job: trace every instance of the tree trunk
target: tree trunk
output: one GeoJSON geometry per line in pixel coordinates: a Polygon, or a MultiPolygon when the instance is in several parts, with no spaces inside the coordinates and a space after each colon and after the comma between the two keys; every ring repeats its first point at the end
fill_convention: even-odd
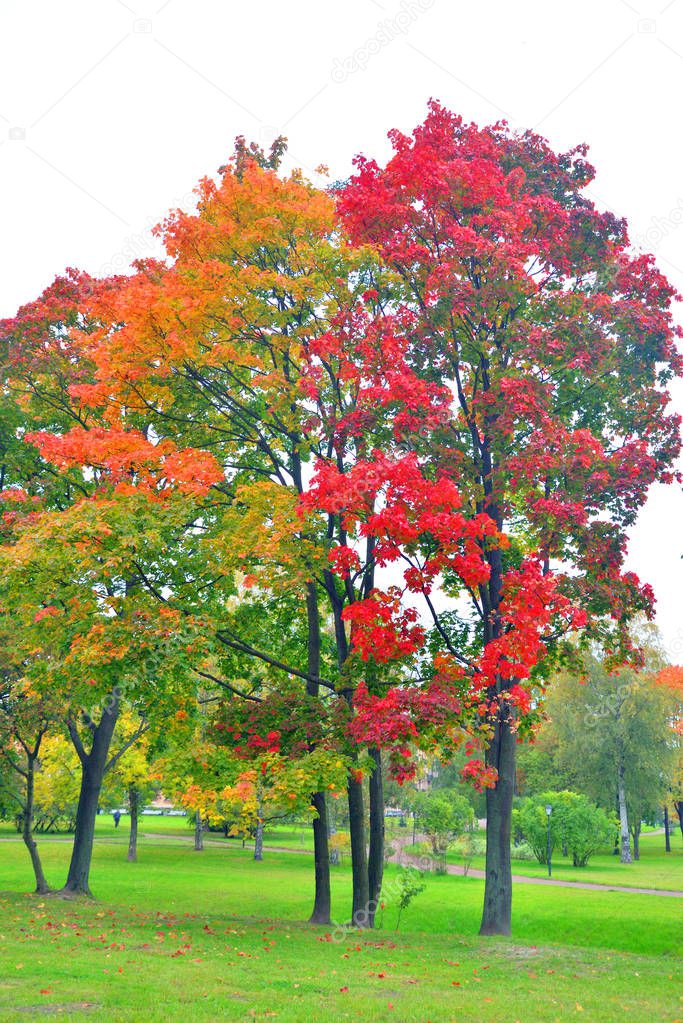
{"type": "Polygon", "coordinates": [[[327,810],[325,794],[317,791],[312,797],[312,805],[317,812],[317,816],[313,822],[315,873],[315,894],[313,910],[309,919],[309,923],[330,925],[331,919],[330,856],[329,852],[327,810]]]}
{"type": "Polygon", "coordinates": [[[369,794],[370,828],[368,862],[369,919],[368,926],[373,928],[376,911],[379,905],[383,878],[385,831],[383,786],[381,754],[379,749],[374,747],[368,750],[375,764],[369,782],[369,794]]]}
{"type": "MultiPolygon", "coordinates": [[[[337,832],[334,808],[328,808],[328,848],[330,844],[329,841],[337,832]]],[[[331,865],[337,866],[340,862],[340,856],[339,849],[335,847],[331,847],[329,854],[329,861],[331,865]]]]}
{"type": "MultiPolygon", "coordinates": [[[[352,770],[347,781],[347,790],[352,867],[352,925],[363,929],[370,926],[369,909],[369,884],[362,781],[357,781],[352,770]]],[[[344,667],[349,651],[346,626],[343,617],[343,603],[336,591],[337,581],[330,570],[324,570],[325,587],[332,607],[338,663],[340,670],[344,667]]],[[[340,695],[346,700],[351,713],[353,713],[353,687],[342,691],[340,695]]],[[[371,568],[365,579],[365,587],[371,584],[373,574],[371,568]]],[[[368,538],[368,552],[372,551],[373,538],[368,538]]]]}
{"type": "Polygon", "coordinates": [[[487,823],[486,828],[486,872],[483,915],[480,930],[480,935],[509,935],[511,930],[511,915],[512,893],[510,841],[516,754],[516,739],[508,721],[499,717],[496,722],[494,735],[486,755],[486,765],[495,767],[499,773],[495,787],[486,790],[487,823]]]}
{"type": "Polygon", "coordinates": [[[638,862],[639,858],[639,841],[641,829],[641,821],[639,820],[633,823],[632,827],[633,849],[633,859],[638,862]]]}
{"type": "Polygon", "coordinates": [[[92,858],[95,824],[100,793],[114,730],[119,712],[119,697],[114,693],[109,696],[108,704],[96,726],[92,724],[92,743],[89,754],[85,752],[74,724],[69,725],[70,734],[78,753],[82,768],[81,785],[77,810],[72,854],[67,879],[63,889],[65,893],[92,896],[89,884],[89,877],[92,858]]]}
{"type": "Polygon", "coordinates": [[[255,839],[254,854],[253,856],[254,860],[259,862],[263,860],[263,821],[260,815],[257,820],[255,839]]]}
{"type": "Polygon", "coordinates": [[[364,813],[363,783],[350,776],[347,785],[347,792],[349,811],[349,824],[351,844],[353,893],[352,900],[352,925],[361,928],[366,928],[370,926],[368,907],[369,901],[369,882],[364,813]]]}
{"type": "Polygon", "coordinates": [[[618,798],[620,829],[620,859],[622,863],[632,863],[630,847],[630,842],[629,827],[624,777],[625,773],[625,767],[623,759],[620,759],[618,770],[618,798]]]}
{"type": "Polygon", "coordinates": [[[665,803],[664,810],[664,822],[665,844],[665,851],[670,854],[671,850],[670,832],[668,807],[665,803]]]}
{"type": "Polygon", "coordinates": [[[139,792],[134,785],[129,788],[130,828],[129,844],[127,858],[129,862],[137,862],[138,813],[139,792]]]}
{"type": "Polygon", "coordinates": [[[194,851],[203,851],[204,847],[203,842],[203,826],[201,816],[198,810],[195,815],[194,840],[194,851]]]}
{"type": "Polygon", "coordinates": [[[679,819],[679,825],[681,832],[683,838],[683,799],[675,802],[676,809],[679,819]]]}
{"type": "MultiPolygon", "coordinates": [[[[495,768],[497,775],[495,787],[486,789],[486,856],[484,902],[480,935],[509,935],[511,930],[512,890],[511,855],[511,831],[512,809],[516,772],[516,735],[512,731],[508,717],[511,712],[506,706],[501,688],[501,680],[497,678],[495,688],[497,697],[503,701],[495,716],[493,735],[486,752],[486,765],[495,768]]],[[[500,639],[504,629],[500,613],[504,573],[502,551],[495,546],[486,556],[491,570],[488,583],[480,588],[483,615],[483,637],[485,646],[500,639]]],[[[484,429],[481,446],[481,480],[483,484],[486,510],[498,529],[502,530],[503,516],[494,493],[495,461],[491,439],[495,414],[485,411],[483,419],[484,429]]]]}
{"type": "Polygon", "coordinates": [[[34,800],[35,758],[29,754],[27,758],[26,789],[26,799],[22,825],[22,837],[30,856],[36,883],[35,892],[40,895],[51,891],[46,880],[37,846],[33,834],[34,800]]]}
{"type": "MultiPolygon", "coordinates": [[[[312,794],[311,802],[317,814],[313,821],[314,848],[315,892],[313,909],[309,919],[310,923],[331,924],[331,897],[330,864],[326,799],[323,791],[312,794]]],[[[320,627],[317,590],[314,583],[308,583],[306,596],[308,635],[308,670],[309,678],[306,685],[307,695],[316,698],[319,694],[320,656],[320,627]]]]}
{"type": "MultiPolygon", "coordinates": [[[[614,843],[612,853],[615,857],[619,855],[620,829],[618,828],[615,833],[614,843]]],[[[615,795],[615,801],[614,805],[615,809],[616,817],[619,818],[619,806],[618,785],[615,795]]]]}

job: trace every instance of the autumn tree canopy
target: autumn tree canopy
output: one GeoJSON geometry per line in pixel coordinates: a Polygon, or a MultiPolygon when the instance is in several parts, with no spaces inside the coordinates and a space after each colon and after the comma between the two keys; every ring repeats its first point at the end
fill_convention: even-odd
{"type": "MultiPolygon", "coordinates": [[[[272,715],[286,705],[301,730],[312,705],[321,728],[296,752],[313,763],[344,757],[351,824],[355,921],[370,920],[381,887],[382,837],[381,750],[399,780],[411,776],[415,749],[466,750],[465,775],[487,791],[487,882],[482,933],[509,932],[511,896],[509,840],[516,743],[537,725],[550,665],[576,648],[564,640],[577,631],[604,644],[613,663],[638,657],[629,639],[629,620],[652,610],[653,592],[624,568],[626,534],[654,481],[672,481],[680,421],[669,409],[668,382],[681,370],[671,309],[674,293],[649,256],[632,253],[624,221],[598,210],[583,192],[593,175],[583,146],[558,156],[541,137],[500,124],[480,129],[434,103],[411,136],[390,132],[393,154],[384,166],[360,156],[351,180],[326,192],[278,169],[281,147],[267,154],[241,140],[219,179],[199,183],[196,212],[174,211],[158,229],[167,257],[136,262],[131,275],[96,281],[74,271],[4,327],[7,386],[17,398],[8,414],[7,541],[3,569],[10,601],[22,572],[21,618],[67,659],[112,649],[133,659],[162,633],[169,655],[153,684],[173,704],[177,670],[223,694],[206,726],[212,729],[249,711],[252,751],[276,732],[268,754],[279,756],[283,732],[272,715]],[[70,543],[37,571],[33,551],[53,541],[60,522],[70,543]],[[370,776],[369,860],[364,829],[363,772],[370,776]]],[[[316,818],[316,918],[329,918],[329,882],[325,891],[325,774],[318,773],[312,799],[316,818]]]]}

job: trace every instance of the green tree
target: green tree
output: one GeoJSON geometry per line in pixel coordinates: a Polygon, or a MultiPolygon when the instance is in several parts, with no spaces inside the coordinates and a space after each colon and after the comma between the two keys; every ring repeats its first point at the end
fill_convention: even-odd
{"type": "Polygon", "coordinates": [[[398,912],[395,930],[398,931],[402,914],[416,897],[426,888],[422,873],[412,866],[401,870],[398,877],[398,889],[397,898],[398,912]]]}
{"type": "Polygon", "coordinates": [[[575,867],[582,867],[586,865],[590,857],[606,845],[614,833],[615,820],[601,808],[591,803],[584,797],[579,797],[569,809],[564,826],[564,836],[575,867]]]}
{"type": "Polygon", "coordinates": [[[54,722],[55,708],[50,700],[38,698],[18,679],[9,677],[7,672],[3,672],[4,678],[0,678],[0,790],[4,796],[6,811],[11,807],[15,818],[21,826],[22,838],[30,856],[36,883],[36,892],[43,893],[49,890],[34,834],[34,821],[36,813],[36,778],[47,731],[54,722]]]}
{"type": "Polygon", "coordinates": [[[105,776],[101,799],[112,805],[128,804],[130,826],[127,856],[129,862],[137,862],[138,823],[140,814],[145,804],[155,791],[158,784],[152,776],[150,757],[150,735],[144,723],[128,711],[122,714],[117,727],[117,741],[124,747],[121,755],[113,764],[111,769],[105,776]]]}
{"type": "Polygon", "coordinates": [[[586,796],[568,791],[546,791],[523,800],[513,812],[514,827],[531,847],[539,863],[547,863],[548,836],[549,829],[551,853],[559,844],[571,856],[575,867],[584,867],[592,855],[609,842],[614,833],[615,821],[599,807],[589,802],[586,796]],[[547,813],[547,806],[551,807],[551,814],[547,813]]]}
{"type": "Polygon", "coordinates": [[[634,835],[634,854],[638,857],[638,837],[643,816],[662,805],[665,800],[674,760],[670,721],[671,699],[663,687],[656,685],[653,672],[625,668],[611,673],[602,659],[592,655],[587,661],[586,679],[570,674],[561,675],[549,695],[547,709],[555,739],[557,763],[560,769],[572,774],[578,788],[611,813],[616,809],[619,819],[619,843],[622,862],[631,862],[631,835],[634,835]]]}
{"type": "Polygon", "coordinates": [[[50,286],[37,301],[24,306],[13,319],[0,322],[0,372],[6,405],[0,418],[0,509],[2,516],[0,559],[0,596],[4,612],[12,618],[14,655],[37,695],[58,696],[67,731],[79,761],[80,784],[72,855],[65,887],[69,891],[87,893],[96,812],[116,724],[124,702],[139,711],[163,711],[162,689],[176,693],[187,673],[172,657],[171,649],[187,657],[191,628],[188,617],[161,609],[142,581],[152,577],[154,564],[173,550],[178,571],[188,568],[179,551],[194,522],[191,505],[205,464],[188,469],[181,458],[167,464],[163,479],[151,484],[143,452],[152,446],[141,433],[115,468],[107,459],[107,443],[100,444],[99,455],[86,464],[81,454],[85,438],[102,426],[82,404],[76,391],[93,383],[92,364],[84,348],[92,325],[82,309],[94,283],[87,275],[70,272],[50,286]],[[50,441],[74,428],[78,436],[69,458],[51,459],[50,441]],[[133,479],[148,486],[144,494],[130,491],[133,479]],[[149,500],[164,491],[170,502],[149,500]],[[175,487],[181,475],[190,486],[175,487]]]}
{"type": "Polygon", "coordinates": [[[450,845],[473,825],[474,817],[473,807],[467,797],[447,789],[442,789],[428,792],[418,792],[413,796],[412,804],[419,826],[429,840],[437,865],[437,871],[446,872],[446,854],[450,845]]]}
{"type": "Polygon", "coordinates": [[[555,734],[551,726],[547,725],[540,732],[534,742],[525,743],[519,747],[517,758],[517,794],[523,797],[535,795],[549,789],[556,791],[576,788],[572,770],[561,770],[558,764],[555,734]]]}

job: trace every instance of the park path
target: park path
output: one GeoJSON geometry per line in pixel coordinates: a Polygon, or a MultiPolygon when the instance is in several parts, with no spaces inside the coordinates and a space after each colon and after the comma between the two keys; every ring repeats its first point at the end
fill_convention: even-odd
{"type": "MultiPolygon", "coordinates": [[[[683,898],[683,891],[633,887],[585,882],[577,882],[558,879],[512,874],[512,883],[543,885],[604,892],[613,891],[634,894],[658,895],[668,897],[683,898]]],[[[407,852],[405,846],[412,843],[412,838],[408,836],[401,836],[397,843],[395,839],[393,844],[398,844],[399,848],[393,855],[389,857],[389,861],[399,864],[405,864],[421,858],[407,852]]],[[[484,879],[486,875],[485,871],[471,868],[467,869],[460,865],[448,864],[445,871],[449,874],[484,879]]]]}

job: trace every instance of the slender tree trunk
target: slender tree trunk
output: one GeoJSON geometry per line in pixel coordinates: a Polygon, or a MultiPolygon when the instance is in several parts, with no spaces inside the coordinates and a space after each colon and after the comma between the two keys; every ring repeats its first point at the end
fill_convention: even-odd
{"type": "MultiPolygon", "coordinates": [[[[329,841],[337,832],[335,814],[334,807],[328,809],[328,848],[330,844],[329,841]]],[[[331,865],[337,866],[340,862],[340,856],[339,849],[331,846],[329,854],[329,861],[331,865]]]]}
{"type": "Polygon", "coordinates": [[[633,858],[635,861],[639,861],[639,841],[641,830],[641,820],[633,823],[632,827],[633,849],[633,858]]]}
{"type": "Polygon", "coordinates": [[[35,893],[40,894],[46,894],[50,889],[45,877],[37,845],[33,833],[34,801],[35,757],[29,754],[27,758],[26,789],[26,799],[22,825],[22,837],[30,856],[36,883],[35,893]]]}
{"type": "Polygon", "coordinates": [[[204,847],[203,840],[203,825],[201,815],[198,810],[195,815],[194,838],[194,851],[203,851],[204,847]]]}
{"type": "Polygon", "coordinates": [[[255,839],[254,854],[253,856],[254,860],[259,862],[263,860],[263,821],[260,815],[257,820],[255,839]]]}
{"type": "Polygon", "coordinates": [[[92,743],[89,754],[85,752],[75,725],[71,722],[69,729],[81,761],[82,771],[72,854],[66,882],[63,889],[65,893],[92,896],[89,884],[89,877],[92,858],[95,824],[100,793],[114,730],[119,712],[119,700],[117,694],[112,693],[97,725],[92,724],[92,743]]]}
{"type": "Polygon", "coordinates": [[[366,928],[370,926],[368,907],[369,901],[369,884],[362,782],[350,776],[347,785],[347,791],[349,811],[349,824],[351,844],[353,892],[352,907],[352,925],[361,928],[366,928]]]}
{"type": "MultiPolygon", "coordinates": [[[[313,821],[314,850],[315,890],[313,910],[309,919],[310,923],[330,925],[331,921],[331,897],[330,864],[326,797],[323,791],[312,794],[311,803],[316,812],[316,816],[313,821]]],[[[308,673],[310,677],[306,684],[307,695],[314,697],[319,696],[320,654],[320,627],[317,590],[314,583],[308,583],[307,588],[308,662],[308,673]]]]}
{"type": "Polygon", "coordinates": [[[134,786],[129,787],[130,830],[129,843],[127,858],[129,862],[137,862],[137,856],[138,820],[138,809],[139,796],[138,789],[134,786]]]}
{"type": "Polygon", "coordinates": [[[629,825],[626,798],[625,783],[624,779],[625,773],[625,766],[622,757],[619,762],[618,771],[618,798],[620,829],[620,859],[622,863],[632,863],[630,845],[629,825]]]}
{"type": "Polygon", "coordinates": [[[380,749],[372,747],[369,752],[375,764],[369,782],[369,794],[370,828],[368,862],[369,919],[368,926],[374,927],[375,914],[380,902],[384,865],[385,824],[382,767],[380,749]]]}
{"type": "MultiPolygon", "coordinates": [[[[612,853],[614,856],[618,856],[620,851],[619,847],[620,841],[620,829],[617,829],[615,833],[614,843],[612,853]]],[[[616,817],[619,818],[619,806],[618,785],[615,795],[615,801],[614,805],[615,807],[616,817]]]]}
{"type": "Polygon", "coordinates": [[[495,727],[494,735],[486,755],[486,765],[495,767],[498,772],[498,779],[494,788],[486,789],[487,822],[486,845],[486,871],[483,914],[480,935],[509,935],[511,930],[512,884],[510,841],[516,753],[516,739],[508,721],[498,717],[495,727]]]}
{"type": "Polygon", "coordinates": [[[679,825],[681,832],[683,838],[683,799],[675,802],[676,809],[679,819],[679,825]]]}
{"type": "Polygon", "coordinates": [[[665,844],[665,850],[668,854],[671,852],[670,831],[670,827],[668,807],[665,803],[664,808],[664,822],[665,844]]]}

